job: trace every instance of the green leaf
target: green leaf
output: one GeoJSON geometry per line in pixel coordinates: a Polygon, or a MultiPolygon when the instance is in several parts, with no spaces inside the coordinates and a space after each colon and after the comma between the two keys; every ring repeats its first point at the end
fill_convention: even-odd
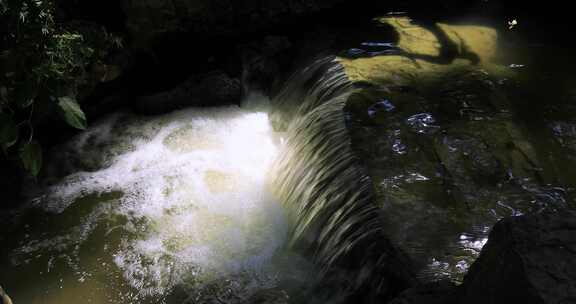
{"type": "Polygon", "coordinates": [[[38,175],[42,166],[42,150],[40,144],[35,141],[33,141],[27,144],[26,144],[21,148],[20,153],[20,158],[25,168],[29,173],[35,177],[38,175]]]}
{"type": "Polygon", "coordinates": [[[66,122],[73,127],[83,130],[87,128],[86,118],[84,113],[75,99],[68,96],[58,98],[59,101],[58,104],[62,114],[66,122]]]}
{"type": "Polygon", "coordinates": [[[18,128],[10,115],[0,113],[0,145],[4,151],[16,143],[18,139],[18,128]]]}

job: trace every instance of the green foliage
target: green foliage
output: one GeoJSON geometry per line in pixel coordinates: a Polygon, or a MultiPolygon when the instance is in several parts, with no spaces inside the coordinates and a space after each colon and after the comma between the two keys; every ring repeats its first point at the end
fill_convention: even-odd
{"type": "Polygon", "coordinates": [[[62,23],[55,19],[55,0],[0,0],[0,145],[6,157],[13,158],[11,154],[19,154],[24,167],[34,176],[38,174],[42,162],[36,158],[41,152],[40,146],[34,139],[34,129],[40,120],[60,113],[64,120],[71,126],[78,129],[85,129],[87,125],[86,118],[77,100],[79,93],[92,85],[95,77],[91,75],[93,66],[100,64],[110,49],[122,46],[120,38],[110,35],[101,27],[83,23],[62,23]]]}
{"type": "Polygon", "coordinates": [[[71,126],[82,130],[86,129],[87,125],[85,116],[76,100],[68,96],[59,98],[58,104],[62,114],[67,123],[71,126]]]}
{"type": "Polygon", "coordinates": [[[86,66],[91,60],[94,53],[93,49],[85,43],[83,35],[78,33],[64,32],[60,34],[54,34],[50,40],[46,43],[44,51],[45,60],[33,69],[34,76],[39,82],[53,80],[58,88],[67,86],[67,84],[73,83],[84,76],[86,66]]]}

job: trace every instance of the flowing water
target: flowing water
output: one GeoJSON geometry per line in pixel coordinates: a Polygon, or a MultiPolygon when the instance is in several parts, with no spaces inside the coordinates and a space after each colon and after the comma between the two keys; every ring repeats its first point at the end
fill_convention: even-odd
{"type": "MultiPolygon", "coordinates": [[[[63,146],[55,148],[52,165],[47,169],[57,182],[43,190],[17,217],[22,224],[11,228],[19,237],[3,241],[13,246],[2,267],[1,280],[9,288],[16,303],[161,303],[166,302],[213,303],[233,303],[245,301],[256,293],[273,288],[292,271],[281,270],[284,257],[275,256],[287,236],[287,226],[283,209],[270,193],[266,178],[268,169],[279,148],[265,112],[229,107],[210,109],[189,109],[158,117],[139,117],[124,113],[117,113],[94,125],[63,146]]],[[[263,99],[253,95],[252,99],[263,99]]]]}
{"type": "MultiPolygon", "coordinates": [[[[557,212],[574,207],[574,159],[571,127],[574,117],[572,87],[575,79],[569,71],[573,68],[573,60],[562,51],[549,45],[528,43],[515,37],[512,32],[497,39],[501,45],[496,62],[498,67],[484,65],[458,66],[457,62],[435,65],[427,60],[418,61],[416,70],[411,68],[411,63],[392,58],[366,59],[366,68],[360,68],[358,73],[368,70],[383,80],[394,80],[358,91],[349,98],[345,111],[353,146],[374,186],[375,202],[379,207],[382,217],[383,232],[409,256],[419,280],[425,282],[444,280],[460,283],[487,240],[491,228],[500,218],[550,210],[557,212]]],[[[475,41],[480,37],[463,28],[459,39],[466,39],[469,46],[478,45],[478,54],[491,54],[483,47],[492,44],[475,41]]],[[[399,27],[409,33],[406,44],[428,34],[415,24],[406,23],[399,27]]],[[[415,52],[425,51],[426,43],[415,43],[407,47],[415,52]]],[[[477,31],[486,37],[490,30],[479,27],[477,31]]]]}
{"type": "Polygon", "coordinates": [[[282,117],[288,121],[286,144],[274,168],[273,188],[289,213],[293,228],[290,232],[291,243],[307,253],[321,269],[321,278],[328,286],[330,281],[339,281],[340,289],[323,301],[334,303],[355,295],[360,289],[368,299],[375,294],[385,299],[415,282],[409,270],[402,267],[409,264],[400,253],[396,252],[385,236],[377,207],[375,203],[370,179],[365,173],[353,150],[345,120],[343,109],[353,88],[342,67],[333,56],[318,60],[294,75],[287,86],[275,98],[276,111],[274,117],[282,117]]]}
{"type": "MultiPolygon", "coordinates": [[[[527,76],[512,77],[509,70],[523,69],[527,56],[505,57],[495,71],[473,63],[465,68],[425,53],[439,47],[428,38],[435,36],[404,18],[387,21],[401,34],[406,29],[409,40],[357,40],[337,56],[324,56],[300,68],[272,98],[272,107],[265,97],[252,93],[242,107],[194,108],[154,117],[143,117],[121,111],[92,124],[90,129],[51,151],[41,187],[31,192],[28,204],[4,217],[0,243],[0,281],[17,303],[336,303],[352,299],[369,303],[387,301],[409,286],[442,279],[459,283],[486,241],[490,228],[499,218],[552,209],[559,212],[573,204],[575,135],[574,92],[566,89],[574,82],[566,72],[562,84],[536,77],[539,65],[527,76]],[[555,94],[546,95],[532,88],[543,85],[555,94]],[[541,103],[547,96],[557,102],[541,103]]],[[[494,35],[493,29],[461,27],[473,39],[494,35]]]]}
{"type": "Polygon", "coordinates": [[[550,67],[535,67],[550,59],[536,60],[530,74],[518,69],[535,52],[521,41],[510,42],[507,54],[498,54],[496,30],[483,26],[438,25],[437,31],[446,31],[446,39],[451,39],[472,53],[461,53],[461,58],[439,58],[443,53],[438,35],[406,18],[388,16],[379,20],[396,29],[401,38],[360,43],[341,53],[339,58],[325,57],[296,73],[274,100],[276,109],[287,122],[274,123],[287,128],[287,142],[276,168],[274,189],[295,224],[290,233],[292,243],[308,253],[321,268],[324,281],[341,280],[337,298],[351,297],[350,301],[382,302],[404,288],[423,282],[446,280],[459,284],[487,241],[491,227],[503,217],[550,211],[559,212],[573,207],[574,179],[570,152],[573,146],[571,123],[556,122],[559,111],[565,111],[562,120],[573,121],[573,92],[565,90],[573,83],[573,76],[547,75],[546,82],[538,81],[538,68],[550,71],[550,67]],[[567,77],[551,93],[543,89],[557,81],[560,77],[567,77]],[[373,52],[373,47],[379,47],[383,52],[373,52]]]}

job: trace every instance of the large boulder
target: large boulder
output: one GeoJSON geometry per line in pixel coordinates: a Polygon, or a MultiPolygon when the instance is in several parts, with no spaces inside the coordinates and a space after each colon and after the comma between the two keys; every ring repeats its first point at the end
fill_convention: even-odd
{"type": "Polygon", "coordinates": [[[522,303],[526,304],[535,303],[576,303],[576,212],[567,211],[559,213],[547,213],[506,218],[496,224],[490,234],[489,239],[477,261],[473,264],[462,285],[459,297],[459,303],[474,304],[522,303]]]}

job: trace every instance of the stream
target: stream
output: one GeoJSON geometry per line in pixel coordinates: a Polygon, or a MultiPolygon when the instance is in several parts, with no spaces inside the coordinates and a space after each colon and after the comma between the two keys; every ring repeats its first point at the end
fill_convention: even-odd
{"type": "Polygon", "coordinates": [[[551,58],[549,49],[503,42],[513,50],[494,59],[492,46],[498,39],[495,30],[485,27],[440,25],[434,31],[445,31],[443,39],[461,39],[461,54],[447,62],[441,61],[440,41],[425,40],[436,34],[406,18],[393,15],[382,19],[387,31],[396,30],[399,41],[358,38],[336,55],[319,56],[298,68],[270,98],[258,92],[247,92],[241,106],[189,108],[151,117],[120,110],[91,123],[88,129],[48,152],[42,182],[31,187],[27,202],[20,208],[0,215],[4,227],[0,236],[0,281],[16,304],[121,303],[126,304],[235,303],[342,303],[361,294],[363,303],[384,303],[412,285],[445,280],[458,286],[486,243],[491,227],[504,217],[549,211],[560,212],[574,206],[576,133],[574,80],[569,68],[559,69],[565,57],[551,58]],[[551,65],[559,70],[558,74],[542,73],[551,65]]]}

